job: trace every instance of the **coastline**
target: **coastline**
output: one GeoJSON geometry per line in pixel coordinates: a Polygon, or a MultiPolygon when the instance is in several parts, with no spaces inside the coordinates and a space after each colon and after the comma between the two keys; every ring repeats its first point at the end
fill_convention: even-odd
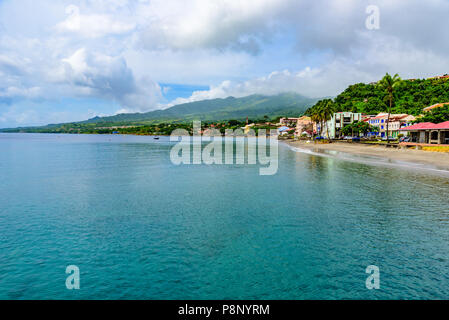
{"type": "Polygon", "coordinates": [[[316,144],[312,142],[308,143],[304,141],[285,141],[285,143],[294,148],[298,148],[297,152],[302,150],[306,151],[325,154],[330,152],[347,154],[359,156],[372,157],[376,157],[384,160],[396,162],[402,164],[407,164],[418,166],[429,166],[439,170],[444,170],[449,172],[449,153],[442,153],[410,149],[398,149],[388,148],[381,146],[342,142],[335,142],[328,144],[316,144]]]}

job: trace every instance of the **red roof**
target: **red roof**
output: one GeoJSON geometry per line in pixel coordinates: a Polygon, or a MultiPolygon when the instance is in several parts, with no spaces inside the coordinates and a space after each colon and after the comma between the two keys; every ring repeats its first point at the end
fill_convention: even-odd
{"type": "Polygon", "coordinates": [[[417,124],[406,127],[399,129],[402,131],[418,130],[433,129],[436,125],[436,124],[428,122],[423,122],[425,123],[417,123],[417,124]]]}
{"type": "Polygon", "coordinates": [[[420,123],[410,126],[399,129],[402,131],[424,130],[437,130],[448,129],[449,131],[449,121],[441,123],[437,124],[436,124],[428,122],[420,123]]]}
{"type": "Polygon", "coordinates": [[[374,117],[369,119],[369,120],[373,120],[385,118],[385,119],[389,116],[387,115],[381,115],[374,117]]]}
{"type": "Polygon", "coordinates": [[[435,126],[435,129],[449,129],[449,121],[445,121],[447,122],[440,123],[435,126]]]}

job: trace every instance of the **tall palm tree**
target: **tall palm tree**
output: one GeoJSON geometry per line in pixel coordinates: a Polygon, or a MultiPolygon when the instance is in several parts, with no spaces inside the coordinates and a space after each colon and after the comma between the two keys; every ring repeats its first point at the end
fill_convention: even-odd
{"type": "MultiPolygon", "coordinates": [[[[312,121],[318,124],[319,122],[321,125],[321,114],[320,110],[322,102],[323,101],[318,101],[314,106],[309,109],[306,113],[309,117],[310,116],[312,121]]],[[[321,135],[322,127],[320,126],[319,134],[321,135]]],[[[318,135],[318,132],[317,133],[318,135]]]]}
{"type": "Polygon", "coordinates": [[[322,119],[326,124],[326,128],[328,140],[330,140],[329,130],[328,125],[328,121],[331,120],[331,119],[335,112],[335,106],[334,102],[330,99],[326,99],[328,100],[325,100],[322,106],[321,115],[322,113],[322,119]]]}
{"type": "Polygon", "coordinates": [[[400,84],[402,80],[401,79],[397,73],[393,77],[387,73],[386,74],[383,78],[378,84],[378,86],[385,90],[387,94],[387,99],[389,100],[388,111],[388,115],[386,127],[386,137],[389,144],[389,124],[392,106],[393,105],[394,93],[395,88],[400,84]]]}
{"type": "Polygon", "coordinates": [[[330,139],[329,134],[329,130],[327,122],[330,120],[335,112],[335,106],[334,102],[330,99],[324,99],[326,100],[321,100],[315,105],[306,112],[311,117],[312,121],[320,125],[319,135],[322,136],[324,127],[326,126],[326,128],[328,139],[330,139]]]}

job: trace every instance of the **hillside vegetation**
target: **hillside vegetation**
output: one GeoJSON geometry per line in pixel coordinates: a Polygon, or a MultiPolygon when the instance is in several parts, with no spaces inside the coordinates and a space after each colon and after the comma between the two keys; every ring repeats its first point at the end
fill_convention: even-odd
{"type": "Polygon", "coordinates": [[[26,132],[59,133],[73,132],[78,133],[110,133],[112,127],[121,132],[165,132],[162,128],[174,128],[169,124],[180,126],[191,123],[195,120],[200,120],[204,122],[215,122],[232,120],[243,123],[248,116],[251,121],[276,119],[282,116],[297,117],[302,114],[318,100],[309,98],[293,93],[284,93],[273,96],[255,95],[239,98],[230,97],[223,99],[206,100],[177,105],[167,109],[144,113],[122,114],[106,117],[97,117],[81,122],[58,124],[51,124],[46,126],[8,129],[2,129],[0,132],[26,132]]]}
{"type": "Polygon", "coordinates": [[[92,123],[143,122],[141,121],[162,122],[182,122],[194,120],[212,121],[216,121],[233,119],[242,120],[248,117],[252,119],[259,119],[267,116],[270,118],[278,116],[297,116],[301,114],[309,107],[314,104],[317,100],[308,98],[295,93],[284,93],[275,96],[253,95],[240,98],[229,97],[224,99],[217,99],[200,101],[177,105],[164,110],[158,110],[146,113],[124,114],[109,117],[97,118],[91,119],[82,123],[92,123]]]}
{"type": "MultiPolygon", "coordinates": [[[[392,113],[405,113],[414,115],[418,115],[422,114],[424,108],[437,103],[449,102],[449,80],[447,79],[405,80],[395,89],[394,104],[392,108],[392,113]]],[[[336,111],[349,111],[370,114],[377,114],[382,112],[386,112],[387,108],[386,94],[384,90],[375,84],[367,84],[359,83],[348,87],[345,91],[340,94],[334,99],[336,111]]]]}

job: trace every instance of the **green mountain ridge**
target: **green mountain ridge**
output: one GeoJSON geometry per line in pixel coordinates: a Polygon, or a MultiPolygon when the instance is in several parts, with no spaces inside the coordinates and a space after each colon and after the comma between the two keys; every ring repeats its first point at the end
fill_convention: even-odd
{"type": "Polygon", "coordinates": [[[240,98],[231,97],[199,101],[176,105],[172,107],[162,110],[151,111],[146,113],[120,114],[113,116],[90,119],[80,123],[106,123],[150,121],[154,122],[163,121],[170,121],[179,122],[193,120],[216,121],[222,120],[252,118],[261,118],[266,115],[270,117],[279,116],[297,116],[305,111],[310,106],[318,100],[305,97],[295,93],[284,93],[273,96],[257,95],[252,95],[240,98]]]}
{"type": "Polygon", "coordinates": [[[102,117],[95,117],[86,121],[58,124],[50,124],[45,126],[8,129],[0,129],[0,132],[53,132],[58,128],[70,129],[70,127],[77,128],[84,126],[96,126],[100,127],[115,126],[150,125],[166,122],[173,123],[186,123],[195,120],[207,121],[238,120],[243,120],[247,118],[254,119],[262,119],[266,116],[272,118],[279,116],[298,116],[302,114],[318,100],[302,96],[296,93],[289,92],[271,96],[256,94],[239,98],[232,97],[198,101],[176,105],[163,110],[157,110],[144,113],[138,113],[120,114],[112,116],[102,117]]]}

